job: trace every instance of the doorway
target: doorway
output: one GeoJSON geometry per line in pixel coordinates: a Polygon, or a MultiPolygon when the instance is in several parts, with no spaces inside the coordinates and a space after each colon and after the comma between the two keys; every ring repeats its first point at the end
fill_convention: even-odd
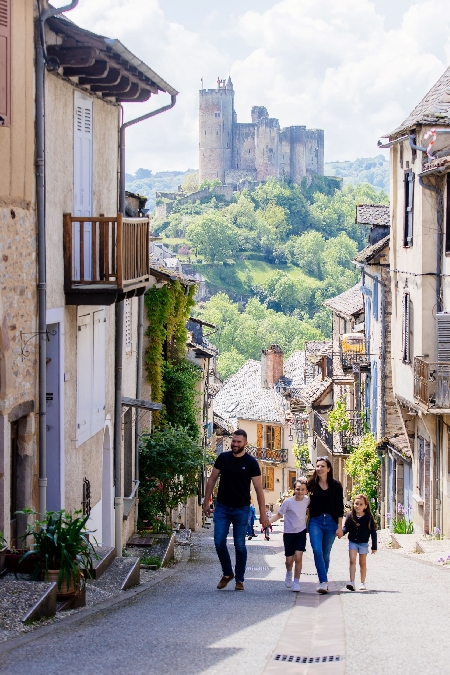
{"type": "Polygon", "coordinates": [[[19,508],[18,499],[18,468],[19,446],[19,422],[15,421],[11,423],[10,432],[11,436],[10,453],[10,546],[16,548],[17,546],[17,517],[16,512],[19,508]]]}

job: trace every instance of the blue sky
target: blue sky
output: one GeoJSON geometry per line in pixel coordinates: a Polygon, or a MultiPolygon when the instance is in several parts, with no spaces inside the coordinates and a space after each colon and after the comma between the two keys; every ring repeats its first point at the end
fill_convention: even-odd
{"type": "MultiPolygon", "coordinates": [[[[279,0],[127,0],[81,0],[69,18],[88,29],[118,39],[181,92],[176,106],[172,111],[128,130],[127,170],[132,173],[141,166],[155,171],[198,167],[198,92],[202,76],[206,87],[213,87],[218,75],[225,77],[230,73],[234,83],[236,107],[239,121],[249,121],[251,105],[266,105],[271,116],[278,117],[282,126],[301,124],[325,129],[325,160],[345,160],[377,154],[376,143],[380,135],[396,127],[408,114],[450,63],[450,14],[445,0],[279,0]]],[[[164,96],[160,95],[143,104],[126,104],[125,113],[126,120],[165,103],[164,96]]]]}

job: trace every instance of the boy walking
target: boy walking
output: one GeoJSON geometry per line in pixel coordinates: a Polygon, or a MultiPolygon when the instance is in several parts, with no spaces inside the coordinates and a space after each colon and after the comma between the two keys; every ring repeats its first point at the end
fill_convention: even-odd
{"type": "Polygon", "coordinates": [[[297,480],[294,486],[294,496],[287,499],[283,502],[277,514],[270,519],[272,523],[284,516],[284,531],[283,538],[286,560],[286,573],[285,584],[287,588],[295,592],[300,591],[300,578],[302,566],[302,557],[306,547],[306,514],[310,499],[307,495],[307,489],[306,480],[297,480]],[[292,581],[292,572],[294,564],[294,581],[292,581]]]}
{"type": "Polygon", "coordinates": [[[206,516],[210,515],[209,501],[216,483],[220,475],[216,507],[214,513],[214,542],[222,568],[222,577],[217,587],[223,590],[234,577],[236,581],[235,591],[244,591],[244,579],[247,557],[247,552],[245,540],[250,509],[250,486],[253,482],[258,501],[261,525],[267,527],[269,522],[265,514],[265,504],[261,478],[261,472],[257,461],[245,451],[248,436],[244,430],[239,429],[233,433],[231,444],[231,452],[224,452],[218,455],[214,467],[206,485],[203,509],[206,516]],[[233,573],[231,560],[227,545],[227,537],[231,523],[233,527],[233,534],[236,558],[235,572],[233,573]]]}

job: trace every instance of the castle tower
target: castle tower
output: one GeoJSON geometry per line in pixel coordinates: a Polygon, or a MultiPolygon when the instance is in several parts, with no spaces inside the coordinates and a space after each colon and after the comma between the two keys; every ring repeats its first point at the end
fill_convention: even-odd
{"type": "Polygon", "coordinates": [[[227,81],[218,79],[216,89],[201,90],[199,106],[199,181],[219,179],[223,184],[225,180],[225,172],[232,168],[233,146],[234,93],[230,76],[227,81]]]}

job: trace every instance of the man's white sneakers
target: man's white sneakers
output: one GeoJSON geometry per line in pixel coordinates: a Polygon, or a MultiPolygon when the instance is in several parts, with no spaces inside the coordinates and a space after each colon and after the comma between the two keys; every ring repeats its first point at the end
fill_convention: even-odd
{"type": "Polygon", "coordinates": [[[292,587],[292,591],[295,592],[300,592],[300,584],[298,579],[294,579],[293,585],[292,587]]]}
{"type": "Polygon", "coordinates": [[[286,575],[285,580],[285,584],[286,588],[291,589],[292,587],[292,571],[291,573],[287,572],[286,575]]]}
{"type": "Polygon", "coordinates": [[[318,593],[323,594],[327,594],[328,592],[328,586],[327,582],[323,582],[321,583],[320,583],[316,590],[318,593]]]}

